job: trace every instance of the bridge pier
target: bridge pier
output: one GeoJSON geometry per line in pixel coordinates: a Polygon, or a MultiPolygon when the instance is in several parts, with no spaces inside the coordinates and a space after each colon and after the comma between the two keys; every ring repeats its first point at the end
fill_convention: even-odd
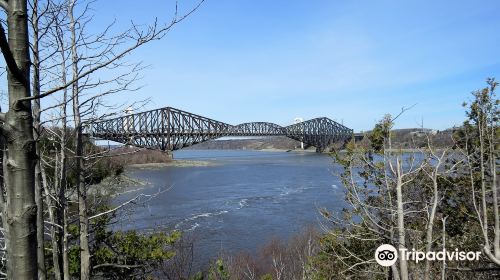
{"type": "Polygon", "coordinates": [[[174,159],[173,154],[173,152],[169,150],[163,150],[165,151],[161,151],[166,155],[167,159],[172,160],[174,159]]]}

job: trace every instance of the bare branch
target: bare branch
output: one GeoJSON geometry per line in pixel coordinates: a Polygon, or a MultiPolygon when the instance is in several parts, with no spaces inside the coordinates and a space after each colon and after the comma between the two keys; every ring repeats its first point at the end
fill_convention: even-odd
{"type": "Polygon", "coordinates": [[[0,48],[4,57],[6,63],[8,68],[16,80],[20,82],[23,86],[27,86],[28,83],[26,78],[24,74],[22,73],[17,64],[12,53],[5,34],[5,31],[1,22],[0,23],[0,48]]]}
{"type": "MultiPolygon", "coordinates": [[[[182,21],[198,9],[205,0],[201,0],[194,8],[180,18],[175,17],[170,23],[162,28],[158,29],[157,22],[148,28],[146,33],[139,30],[135,24],[133,24],[132,29],[136,33],[136,37],[125,33],[117,38],[123,38],[128,37],[135,40],[135,43],[127,48],[118,53],[104,62],[81,73],[65,84],[56,87],[43,93],[38,96],[27,97],[19,100],[25,101],[43,98],[66,88],[72,85],[80,80],[101,69],[108,67],[139,47],[149,42],[163,38],[170,30],[173,26],[182,21]]],[[[111,46],[117,46],[115,44],[111,46]]]]}
{"type": "Polygon", "coordinates": [[[165,190],[158,191],[157,193],[150,195],[145,194],[143,193],[139,194],[135,197],[111,209],[89,217],[89,221],[96,218],[113,213],[117,211],[127,205],[133,203],[141,198],[146,197],[148,198],[145,202],[149,201],[154,198],[163,193],[171,189],[174,186],[170,186],[170,187],[165,189],[165,190]]]}
{"type": "Polygon", "coordinates": [[[103,267],[112,267],[128,269],[139,268],[144,266],[142,265],[130,265],[120,264],[106,263],[102,263],[104,264],[100,264],[93,266],[93,269],[97,269],[103,267]]]}
{"type": "Polygon", "coordinates": [[[402,107],[400,113],[393,118],[392,119],[391,121],[393,122],[402,115],[402,114],[411,109],[417,105],[417,103],[414,104],[408,107],[402,107]]]}
{"type": "Polygon", "coordinates": [[[8,4],[6,0],[0,0],[0,7],[6,11],[4,12],[8,12],[9,10],[8,4]]]}

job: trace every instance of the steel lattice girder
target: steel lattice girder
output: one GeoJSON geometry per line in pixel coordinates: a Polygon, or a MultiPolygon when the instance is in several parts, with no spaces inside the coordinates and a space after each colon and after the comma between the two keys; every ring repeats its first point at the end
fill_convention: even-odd
{"type": "Polygon", "coordinates": [[[92,137],[109,140],[129,145],[151,149],[170,150],[176,150],[202,142],[225,136],[286,136],[318,148],[322,149],[335,142],[350,139],[352,135],[352,130],[328,118],[318,118],[285,127],[273,123],[263,122],[246,123],[234,126],[208,118],[170,107],[158,109],[91,123],[87,129],[92,137]]]}
{"type": "Polygon", "coordinates": [[[234,126],[231,130],[231,135],[234,136],[286,136],[286,129],[278,125],[273,123],[263,122],[253,122],[251,123],[245,123],[234,126]]]}
{"type": "Polygon", "coordinates": [[[323,117],[321,118],[317,118],[292,125],[286,127],[287,132],[287,136],[291,138],[319,148],[324,148],[333,143],[339,141],[351,139],[353,131],[350,129],[328,118],[323,117]]]}

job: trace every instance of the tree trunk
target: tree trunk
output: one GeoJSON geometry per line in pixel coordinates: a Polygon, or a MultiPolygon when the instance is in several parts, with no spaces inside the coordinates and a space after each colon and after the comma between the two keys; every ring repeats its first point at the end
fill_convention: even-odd
{"type": "MultiPolygon", "coordinates": [[[[35,200],[37,207],[37,251],[38,273],[38,280],[46,280],[45,254],[44,249],[44,226],[43,203],[43,187],[41,174],[40,151],[38,141],[40,134],[40,124],[41,110],[40,99],[36,99],[33,104],[34,124],[34,139],[37,140],[36,147],[36,151],[37,159],[35,167],[35,200]]],[[[33,95],[37,97],[40,93],[40,70],[39,47],[39,30],[38,25],[39,21],[38,14],[38,0],[33,0],[32,17],[33,39],[32,51],[33,53],[33,95]]]]}
{"type": "MultiPolygon", "coordinates": [[[[447,250],[446,249],[446,222],[447,216],[443,218],[442,219],[442,241],[443,251],[447,250]]],[[[442,264],[441,279],[444,280],[446,279],[446,260],[443,260],[442,264]]]]}
{"type": "Polygon", "coordinates": [[[36,221],[37,231],[37,252],[38,274],[38,280],[45,280],[46,278],[45,256],[44,247],[44,226],[43,205],[43,201],[42,190],[43,186],[40,177],[41,177],[40,164],[41,163],[37,162],[35,168],[35,199],[37,207],[37,217],[36,221]]]}
{"type": "MultiPolygon", "coordinates": [[[[438,202],[438,186],[437,179],[438,165],[432,175],[433,193],[433,198],[430,216],[429,217],[429,221],[427,226],[426,237],[426,252],[430,252],[432,250],[433,234],[433,229],[436,213],[438,202]]],[[[426,258],[425,263],[424,279],[426,280],[430,279],[430,260],[426,258]]]]}
{"type": "Polygon", "coordinates": [[[68,236],[69,232],[68,231],[67,210],[67,206],[63,204],[63,243],[62,241],[63,247],[62,251],[63,255],[63,278],[64,280],[68,280],[70,279],[69,268],[69,260],[68,253],[69,249],[68,240],[68,236]]]}
{"type": "MultiPolygon", "coordinates": [[[[397,166],[397,183],[396,187],[397,195],[397,211],[398,229],[399,247],[400,251],[405,248],[405,234],[404,217],[404,213],[402,193],[402,168],[399,156],[396,158],[397,166]]],[[[403,280],[408,280],[408,272],[407,261],[401,257],[399,258],[401,278],[403,280]]]]}
{"type": "MultiPolygon", "coordinates": [[[[67,147],[66,144],[68,135],[67,132],[67,120],[68,122],[67,113],[67,89],[63,89],[63,97],[61,105],[61,124],[60,147],[60,164],[59,183],[59,187],[56,191],[60,206],[58,213],[59,221],[62,227],[59,241],[62,243],[61,249],[62,255],[62,273],[63,279],[69,279],[70,277],[69,273],[68,242],[67,214],[68,210],[68,206],[66,197],[67,181],[67,156],[66,151],[67,147]]],[[[66,67],[66,56],[64,39],[60,24],[57,22],[56,26],[58,37],[57,35],[58,45],[60,50],[61,62],[61,84],[67,84],[66,74],[67,76],[66,67]]]]}
{"type": "Polygon", "coordinates": [[[6,188],[6,204],[5,214],[7,257],[7,273],[9,279],[34,279],[38,278],[37,259],[37,226],[36,221],[37,207],[35,203],[35,164],[36,160],[35,143],[33,136],[33,119],[30,101],[20,101],[20,99],[30,96],[29,74],[30,70],[28,27],[27,14],[27,0],[9,0],[7,13],[8,35],[8,41],[9,51],[2,47],[3,56],[7,58],[11,52],[14,64],[8,65],[9,110],[6,114],[2,132],[6,139],[6,147],[4,172],[6,188]]]}
{"type": "Polygon", "coordinates": [[[483,231],[485,246],[488,250],[491,249],[489,242],[488,233],[488,218],[487,203],[485,170],[484,163],[484,127],[485,125],[483,121],[483,115],[480,115],[479,118],[478,129],[480,148],[480,163],[481,197],[482,201],[483,219],[483,231]]]}
{"type": "Polygon", "coordinates": [[[76,180],[78,199],[79,210],[80,250],[80,279],[85,280],[90,279],[90,255],[88,235],[89,225],[87,209],[87,194],[83,166],[83,144],[82,125],[79,105],[79,85],[77,80],[78,76],[78,57],[76,41],[76,29],[73,9],[76,1],[72,0],[69,5],[69,10],[71,37],[72,66],[73,78],[76,82],[72,86],[73,110],[75,130],[76,135],[75,139],[76,145],[76,153],[75,166],[76,180]]]}
{"type": "MultiPolygon", "coordinates": [[[[68,211],[68,205],[66,196],[67,182],[67,157],[66,153],[67,129],[67,91],[65,88],[63,96],[63,102],[61,107],[62,115],[61,148],[60,155],[61,167],[59,177],[60,184],[59,189],[58,198],[61,206],[59,214],[60,219],[60,223],[62,226],[62,233],[61,235],[62,247],[63,279],[69,279],[70,275],[69,276],[68,239],[67,217],[68,211]]],[[[66,84],[66,73],[65,64],[63,64],[61,68],[62,68],[62,82],[66,84]]],[[[65,55],[63,51],[61,57],[64,59],[65,55]]]]}
{"type": "Polygon", "coordinates": [[[49,186],[45,169],[43,165],[41,167],[41,173],[42,181],[45,187],[44,190],[46,195],[47,201],[46,199],[47,208],[49,216],[49,221],[52,223],[50,227],[50,232],[52,247],[52,257],[54,273],[54,279],[59,280],[60,278],[60,270],[59,249],[59,245],[57,241],[58,239],[58,228],[55,226],[57,223],[56,215],[57,211],[57,205],[52,200],[52,196],[50,195],[48,186],[49,186]]]}
{"type": "MultiPolygon", "coordinates": [[[[493,201],[494,223],[494,254],[496,259],[500,260],[500,218],[498,200],[498,191],[497,172],[496,163],[498,159],[495,149],[497,144],[496,135],[496,129],[499,124],[494,122],[496,121],[492,121],[489,136],[489,142],[490,149],[489,153],[490,165],[490,172],[492,175],[492,189],[493,201]]],[[[492,120],[495,116],[492,116],[492,120]]]]}
{"type": "MultiPolygon", "coordinates": [[[[494,218],[495,222],[494,231],[494,254],[496,259],[500,260],[500,220],[498,200],[498,189],[499,187],[497,179],[496,169],[496,165],[495,161],[497,160],[496,158],[491,160],[491,164],[492,166],[491,171],[493,175],[492,176],[492,186],[493,200],[494,218]]],[[[494,155],[495,154],[490,155],[493,157],[494,155]]]]}
{"type": "Polygon", "coordinates": [[[75,170],[77,174],[77,185],[79,212],[80,236],[80,256],[81,274],[80,279],[90,279],[90,254],[88,236],[89,224],[88,220],[87,207],[87,203],[86,199],[87,195],[86,188],[84,180],[82,164],[83,148],[83,143],[82,138],[81,127],[77,127],[77,151],[76,168],[75,170]]]}

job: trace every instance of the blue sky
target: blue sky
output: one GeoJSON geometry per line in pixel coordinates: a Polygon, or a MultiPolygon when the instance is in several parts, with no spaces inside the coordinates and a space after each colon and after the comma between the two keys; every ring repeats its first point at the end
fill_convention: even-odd
{"type": "MultiPolygon", "coordinates": [[[[151,96],[148,108],[171,106],[233,124],[252,121],[271,121],[282,125],[289,124],[296,117],[311,118],[323,116],[340,121],[357,131],[370,129],[385,113],[397,114],[403,106],[417,105],[398,120],[397,127],[417,127],[423,121],[426,127],[442,129],[461,123],[464,117],[462,102],[468,100],[471,91],[485,86],[485,77],[500,77],[500,18],[498,14],[500,1],[333,1],[207,0],[197,12],[178,25],[163,39],[145,46],[126,59],[133,61],[141,60],[150,67],[143,72],[143,89],[120,99],[137,100],[151,96]]],[[[111,1],[99,0],[94,5],[96,16],[93,24],[96,30],[113,19],[117,19],[116,31],[129,25],[130,21],[147,24],[157,17],[161,21],[170,21],[175,1],[111,1]]],[[[190,9],[196,1],[179,1],[181,12],[190,9]]]]}

